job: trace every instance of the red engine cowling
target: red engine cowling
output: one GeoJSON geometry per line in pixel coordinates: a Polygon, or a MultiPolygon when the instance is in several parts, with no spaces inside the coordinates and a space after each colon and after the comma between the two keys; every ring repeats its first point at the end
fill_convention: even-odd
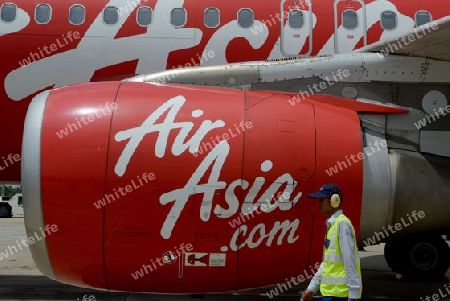
{"type": "MultiPolygon", "coordinates": [[[[359,120],[355,111],[305,100],[292,106],[289,100],[291,95],[277,93],[135,83],[86,83],[39,94],[30,105],[25,125],[22,171],[26,229],[29,236],[41,235],[42,239],[30,245],[34,260],[41,271],[51,278],[74,285],[124,291],[171,293],[223,292],[266,286],[295,278],[297,282],[313,275],[321,259],[325,216],[318,210],[316,202],[306,196],[331,179],[325,171],[348,155],[362,150],[359,120]]],[[[344,197],[343,206],[358,232],[361,207],[362,183],[362,163],[358,161],[332,178],[342,189],[344,197]]]]}

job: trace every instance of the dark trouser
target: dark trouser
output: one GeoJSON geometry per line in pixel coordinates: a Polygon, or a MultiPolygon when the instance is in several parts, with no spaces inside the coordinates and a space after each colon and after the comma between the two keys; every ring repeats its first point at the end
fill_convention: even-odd
{"type": "Polygon", "coordinates": [[[348,299],[348,297],[337,297],[327,296],[323,296],[322,300],[325,301],[347,301],[348,299]]]}

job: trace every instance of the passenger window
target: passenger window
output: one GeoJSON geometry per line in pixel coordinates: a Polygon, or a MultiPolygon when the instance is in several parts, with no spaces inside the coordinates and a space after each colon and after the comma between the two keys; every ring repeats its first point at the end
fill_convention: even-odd
{"type": "Polygon", "coordinates": [[[304,17],[303,12],[297,9],[294,9],[289,12],[288,22],[290,27],[295,29],[299,29],[303,27],[304,21],[304,17]]]}
{"type": "Polygon", "coordinates": [[[431,15],[429,12],[425,11],[417,11],[415,15],[415,22],[417,27],[423,25],[432,21],[431,15]]]}
{"type": "Polygon", "coordinates": [[[85,8],[81,5],[76,4],[71,7],[69,11],[69,19],[70,23],[74,25],[78,25],[83,24],[85,20],[85,16],[86,12],[85,8]]]}
{"type": "Polygon", "coordinates": [[[22,196],[19,196],[18,203],[18,205],[23,205],[23,200],[22,196]]]}
{"type": "Polygon", "coordinates": [[[216,28],[220,23],[220,11],[216,8],[209,8],[205,10],[204,15],[204,23],[206,27],[211,28],[216,28]]]}
{"type": "Polygon", "coordinates": [[[390,30],[395,29],[397,26],[397,18],[396,13],[395,13],[391,11],[386,11],[382,13],[381,18],[381,25],[383,29],[390,30]]]}
{"type": "Polygon", "coordinates": [[[185,9],[183,8],[176,8],[172,10],[171,15],[171,24],[176,27],[183,27],[187,22],[187,13],[185,9]]]}
{"type": "Polygon", "coordinates": [[[1,8],[1,20],[5,22],[11,22],[15,20],[17,15],[17,7],[16,5],[11,3],[6,3],[8,4],[4,4],[1,8]]]}
{"type": "Polygon", "coordinates": [[[148,26],[151,24],[152,20],[152,14],[153,12],[151,8],[149,7],[141,7],[138,9],[137,16],[137,21],[140,26],[148,26]]]}
{"type": "Polygon", "coordinates": [[[347,29],[353,29],[357,28],[358,24],[358,18],[357,13],[353,10],[347,10],[342,13],[343,27],[347,29]]]}
{"type": "Polygon", "coordinates": [[[117,23],[119,15],[118,14],[118,8],[111,6],[104,8],[103,16],[103,20],[105,24],[109,25],[113,25],[117,23]]]}
{"type": "Polygon", "coordinates": [[[254,14],[252,10],[247,8],[245,8],[238,11],[238,23],[241,27],[246,28],[248,28],[252,26],[254,22],[254,14]]]}
{"type": "Polygon", "coordinates": [[[36,6],[35,13],[35,19],[36,23],[41,24],[48,24],[51,18],[52,9],[50,5],[46,4],[40,4],[36,6]]]}

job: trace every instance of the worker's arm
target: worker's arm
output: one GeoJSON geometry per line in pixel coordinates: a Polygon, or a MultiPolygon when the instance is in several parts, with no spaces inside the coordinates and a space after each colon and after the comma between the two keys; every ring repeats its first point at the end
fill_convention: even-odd
{"type": "Polygon", "coordinates": [[[312,279],[307,289],[311,291],[315,294],[317,293],[320,287],[321,276],[323,268],[323,261],[320,265],[320,266],[316,273],[312,279]]]}
{"type": "Polygon", "coordinates": [[[348,299],[360,299],[359,292],[362,286],[362,282],[360,277],[357,272],[356,263],[358,258],[354,251],[355,247],[353,233],[350,225],[346,222],[340,222],[338,226],[339,226],[339,242],[344,264],[347,279],[347,283],[349,291],[348,299]]]}

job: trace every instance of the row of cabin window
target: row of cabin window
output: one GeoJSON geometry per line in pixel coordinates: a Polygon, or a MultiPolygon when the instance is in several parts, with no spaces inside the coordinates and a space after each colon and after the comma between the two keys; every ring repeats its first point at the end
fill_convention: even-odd
{"type": "MultiPolygon", "coordinates": [[[[380,21],[382,29],[391,30],[397,28],[397,13],[390,11],[384,11],[381,15],[380,21]]],[[[354,29],[358,27],[358,16],[355,10],[345,10],[342,15],[342,19],[343,27],[347,29],[354,29]]],[[[419,11],[415,13],[415,22],[416,26],[420,26],[433,21],[430,13],[426,11],[419,11]]]]}
{"type": "MultiPolygon", "coordinates": [[[[40,4],[36,6],[35,13],[35,21],[39,24],[46,24],[50,22],[52,14],[52,7],[47,4],[40,4]]],[[[84,6],[77,4],[69,8],[69,22],[74,25],[79,25],[84,23],[86,14],[86,10],[84,6]]],[[[204,21],[206,26],[212,28],[219,26],[220,22],[220,11],[216,8],[207,8],[204,13],[204,21]]],[[[119,19],[119,14],[125,13],[120,9],[116,7],[110,6],[104,9],[103,16],[103,20],[105,24],[112,25],[116,24],[119,19]]],[[[152,23],[153,15],[153,10],[149,7],[143,6],[138,9],[136,19],[137,17],[137,23],[142,26],[148,26],[152,23]]],[[[176,27],[183,27],[187,22],[187,11],[183,8],[176,8],[171,11],[171,24],[176,27]]],[[[11,22],[15,20],[17,15],[17,5],[10,3],[2,5],[1,12],[1,20],[5,22],[11,22]]],[[[238,13],[238,24],[246,29],[252,26],[254,21],[254,15],[252,10],[248,9],[241,9],[238,13]]]]}
{"type": "MultiPolygon", "coordinates": [[[[51,6],[47,4],[38,4],[35,10],[35,19],[38,24],[47,24],[51,20],[52,10],[51,6]]],[[[86,10],[82,5],[75,4],[69,10],[69,20],[71,24],[78,25],[83,24],[85,20],[86,10]]],[[[207,8],[204,13],[204,22],[206,27],[215,28],[220,24],[220,11],[216,8],[207,8]]],[[[152,22],[153,16],[153,12],[152,8],[144,6],[139,8],[137,12],[137,23],[142,26],[149,26],[152,22]]],[[[119,14],[123,13],[118,7],[109,6],[104,9],[103,16],[103,20],[105,24],[112,25],[116,24],[119,18],[119,14]]],[[[244,28],[248,28],[252,26],[254,22],[254,14],[251,9],[245,8],[238,11],[238,24],[244,28]]],[[[381,14],[381,25],[383,29],[391,30],[397,28],[397,16],[395,12],[390,11],[386,11],[381,14]]],[[[185,25],[187,21],[187,11],[183,8],[176,8],[171,11],[171,24],[176,27],[181,27],[185,25]]],[[[355,29],[358,25],[358,16],[355,10],[347,10],[342,13],[343,27],[347,29],[355,29]]],[[[302,28],[304,24],[304,16],[302,11],[296,9],[289,11],[288,23],[291,28],[298,29],[302,28]]],[[[17,5],[10,3],[2,5],[1,12],[1,20],[5,22],[11,22],[16,19],[17,11],[17,5]]],[[[430,13],[426,11],[418,11],[415,15],[415,19],[416,27],[430,22],[432,19],[430,13]]]]}

